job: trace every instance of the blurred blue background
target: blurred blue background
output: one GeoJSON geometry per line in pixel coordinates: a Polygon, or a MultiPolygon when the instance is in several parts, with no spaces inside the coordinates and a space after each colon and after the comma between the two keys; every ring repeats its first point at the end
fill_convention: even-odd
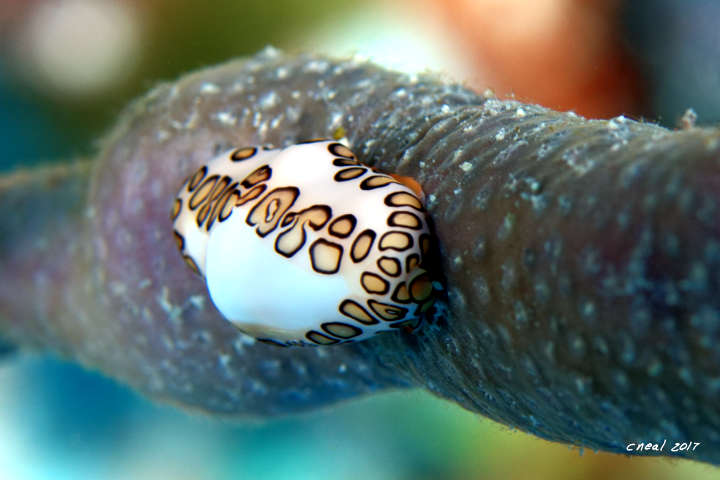
{"type": "MultiPolygon", "coordinates": [[[[478,89],[493,88],[496,92],[591,116],[629,115],[674,127],[689,106],[697,110],[700,123],[712,124],[720,117],[720,40],[717,28],[720,11],[715,1],[446,0],[376,2],[357,0],[346,2],[279,0],[275,2],[221,0],[211,4],[186,0],[0,0],[0,171],[91,155],[100,136],[109,128],[123,106],[158,81],[197,68],[256,51],[268,44],[287,49],[365,55],[392,68],[408,71],[439,70],[478,89]],[[530,54],[557,64],[554,69],[525,60],[530,54]]],[[[30,352],[6,353],[0,345],[0,479],[208,479],[241,478],[423,479],[626,478],[720,478],[717,469],[687,461],[628,457],[586,451],[546,442],[494,423],[419,391],[382,394],[301,416],[267,421],[219,421],[153,404],[111,380],[51,356],[30,352]]]]}

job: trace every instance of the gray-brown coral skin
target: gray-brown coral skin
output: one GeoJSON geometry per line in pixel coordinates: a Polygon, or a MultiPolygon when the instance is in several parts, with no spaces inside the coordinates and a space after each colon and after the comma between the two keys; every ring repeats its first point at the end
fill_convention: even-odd
{"type": "Polygon", "coordinates": [[[485,97],[434,77],[400,75],[361,61],[337,61],[311,55],[286,55],[270,49],[259,55],[187,75],[176,82],[158,86],[127,110],[93,162],[15,174],[1,181],[0,332],[17,343],[56,351],[127,383],[151,397],[217,415],[263,416],[304,410],[387,388],[420,386],[476,412],[544,438],[621,453],[629,442],[702,442],[688,457],[720,464],[720,238],[718,200],[720,189],[720,133],[710,128],[673,131],[624,119],[593,121],[531,105],[485,97]],[[186,176],[221,150],[247,144],[287,145],[303,139],[331,135],[342,127],[360,160],[385,170],[415,177],[423,186],[438,239],[441,270],[447,281],[447,316],[417,333],[398,332],[355,344],[312,348],[281,348],[256,342],[236,330],[213,309],[202,280],[185,266],[173,243],[169,209],[173,198],[186,176]]]}

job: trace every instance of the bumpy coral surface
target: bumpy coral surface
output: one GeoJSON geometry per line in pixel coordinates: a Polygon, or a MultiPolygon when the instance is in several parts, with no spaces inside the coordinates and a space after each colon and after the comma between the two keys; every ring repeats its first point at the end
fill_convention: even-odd
{"type": "Polygon", "coordinates": [[[17,343],[55,350],[119,379],[153,397],[217,415],[266,415],[298,411],[387,388],[421,386],[478,413],[549,439],[622,453],[631,441],[702,441],[691,458],[720,463],[720,301],[718,201],[720,182],[720,132],[708,129],[674,131],[621,118],[598,122],[521,103],[488,98],[429,76],[406,76],[359,61],[337,61],[309,55],[288,56],[269,49],[255,57],[195,73],[156,88],[128,109],[94,161],[52,169],[18,172],[0,180],[0,206],[5,221],[0,226],[0,332],[17,343]],[[360,161],[418,180],[424,189],[437,236],[447,291],[445,316],[417,333],[399,332],[354,344],[312,348],[281,348],[253,341],[224,320],[209,301],[202,279],[192,274],[176,251],[168,211],[184,178],[219,152],[245,144],[290,145],[301,139],[332,135],[343,130],[360,161]]]}

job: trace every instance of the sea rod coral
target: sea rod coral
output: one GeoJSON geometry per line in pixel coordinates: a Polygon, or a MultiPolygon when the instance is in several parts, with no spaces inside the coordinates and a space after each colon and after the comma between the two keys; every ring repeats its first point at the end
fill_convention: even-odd
{"type": "Polygon", "coordinates": [[[428,75],[411,76],[388,71],[360,60],[334,60],[312,55],[288,55],[268,49],[254,57],[203,70],[155,88],[128,108],[94,159],[56,167],[16,171],[0,178],[0,335],[21,346],[51,350],[121,380],[153,398],[221,416],[263,416],[300,411],[389,388],[421,387],[481,414],[548,439],[621,453],[630,442],[702,442],[694,452],[664,452],[720,464],[720,235],[718,201],[720,189],[720,130],[691,128],[677,132],[620,117],[602,122],[477,93],[428,75]],[[427,195],[427,209],[433,221],[447,293],[445,317],[415,333],[398,331],[354,344],[310,348],[282,348],[254,341],[223,319],[210,302],[202,279],[189,271],[175,247],[169,210],[183,179],[222,150],[249,144],[287,146],[303,139],[331,136],[341,131],[360,160],[386,171],[416,178],[427,195]]]}

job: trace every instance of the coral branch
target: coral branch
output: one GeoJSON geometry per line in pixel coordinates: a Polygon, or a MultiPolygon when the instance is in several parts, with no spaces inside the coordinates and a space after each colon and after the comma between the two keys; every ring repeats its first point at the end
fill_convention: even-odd
{"type": "Polygon", "coordinates": [[[262,415],[298,411],[386,388],[417,385],[504,423],[553,440],[622,453],[629,442],[674,441],[703,442],[690,456],[720,464],[720,301],[718,199],[720,188],[720,132],[708,129],[670,130],[628,120],[592,121],[530,105],[488,98],[429,76],[413,77],[390,72],[360,61],[335,61],[313,56],[286,56],[270,49],[253,58],[198,72],[157,88],[130,107],[104,145],[88,181],[83,165],[56,172],[19,173],[0,181],[0,204],[4,217],[0,263],[0,331],[16,343],[53,349],[117,378],[154,397],[213,414],[262,415]],[[416,178],[425,190],[439,241],[442,267],[447,280],[447,318],[414,335],[402,332],[348,346],[284,349],[258,343],[238,332],[213,309],[201,281],[191,274],[174,248],[168,211],[182,179],[217,152],[231,146],[269,143],[279,146],[344,130],[358,157],[385,170],[416,178]]]}

